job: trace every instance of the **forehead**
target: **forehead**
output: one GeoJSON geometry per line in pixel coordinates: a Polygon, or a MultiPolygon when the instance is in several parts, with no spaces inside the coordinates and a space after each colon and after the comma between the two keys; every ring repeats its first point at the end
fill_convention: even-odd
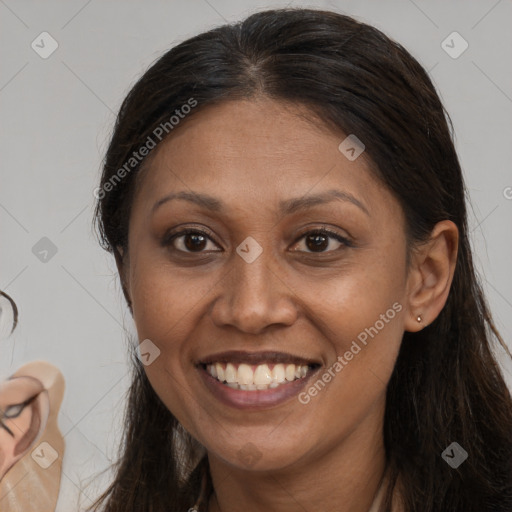
{"type": "Polygon", "coordinates": [[[369,161],[364,153],[352,162],[338,148],[347,135],[331,129],[304,107],[261,98],[254,100],[231,101],[206,107],[182,121],[175,131],[155,149],[149,160],[136,194],[136,202],[156,202],[166,193],[177,191],[195,191],[228,198],[248,201],[265,206],[271,203],[278,205],[289,197],[298,197],[340,188],[358,198],[375,210],[379,208],[378,196],[390,199],[369,168],[369,161]]]}

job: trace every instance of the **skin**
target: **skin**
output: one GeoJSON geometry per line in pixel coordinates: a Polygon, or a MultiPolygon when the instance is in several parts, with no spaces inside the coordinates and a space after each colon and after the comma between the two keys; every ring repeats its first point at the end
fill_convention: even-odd
{"type": "Polygon", "coordinates": [[[208,510],[226,512],[268,510],[286,512],[299,509],[333,511],[360,512],[370,508],[384,471],[383,422],[386,391],[404,331],[417,331],[433,321],[446,302],[456,259],[457,227],[447,220],[436,225],[430,242],[413,251],[410,267],[406,267],[405,219],[400,205],[369,170],[365,154],[350,162],[337,148],[346,135],[326,129],[303,109],[260,97],[207,107],[182,122],[173,134],[154,151],[135,194],[129,225],[129,250],[116,259],[140,340],[150,339],[162,353],[145,369],[157,394],[187,430],[207,448],[215,491],[208,510]],[[294,398],[276,407],[257,411],[241,411],[220,403],[208,392],[194,365],[197,360],[224,350],[283,351],[321,362],[323,372],[348,350],[358,334],[374,324],[397,302],[403,309],[306,405],[294,398]],[[335,189],[351,194],[364,208],[344,200],[329,201],[286,215],[278,214],[279,201],[313,195],[335,189]],[[154,205],[167,194],[182,191],[208,193],[224,203],[222,214],[182,200],[168,201],[152,212],[154,205]],[[199,252],[187,252],[185,235],[163,246],[164,235],[186,227],[205,229],[212,235],[199,252]],[[328,237],[318,250],[303,235],[323,226],[350,239],[350,247],[328,237]],[[235,250],[250,235],[264,250],[256,260],[248,264],[235,250]]]}

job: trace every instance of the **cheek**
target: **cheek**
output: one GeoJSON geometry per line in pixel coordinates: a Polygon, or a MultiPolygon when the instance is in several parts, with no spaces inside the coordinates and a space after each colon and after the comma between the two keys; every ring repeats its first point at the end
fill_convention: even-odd
{"type": "Polygon", "coordinates": [[[335,408],[350,405],[355,409],[367,407],[369,400],[375,399],[384,391],[393,370],[403,334],[403,319],[406,282],[404,272],[405,258],[388,248],[390,256],[384,259],[367,255],[348,271],[318,285],[305,279],[303,287],[311,289],[310,297],[314,298],[309,304],[314,323],[329,347],[329,359],[326,370],[318,376],[325,379],[317,386],[318,390],[311,390],[313,395],[326,389],[326,400],[335,408]]]}
{"type": "Polygon", "coordinates": [[[327,363],[327,370],[331,370],[331,376],[325,378],[336,383],[332,388],[333,393],[352,393],[358,387],[376,386],[376,392],[385,386],[392,372],[403,334],[403,323],[402,318],[404,309],[399,293],[384,292],[373,288],[373,293],[361,293],[359,286],[345,283],[344,292],[327,298],[328,307],[318,308],[315,320],[317,327],[328,342],[329,350],[329,359],[327,363]],[[331,378],[333,373],[337,376],[331,378]]]}
{"type": "Polygon", "coordinates": [[[156,343],[162,349],[171,349],[178,345],[173,340],[179,340],[187,329],[196,308],[200,307],[201,299],[205,297],[211,287],[209,278],[202,279],[192,278],[183,274],[175,267],[171,268],[165,264],[146,262],[132,275],[131,297],[133,304],[133,315],[140,341],[148,338],[156,343]]]}
{"type": "Polygon", "coordinates": [[[401,319],[403,308],[398,301],[394,302],[390,299],[365,301],[360,305],[354,296],[348,294],[346,300],[340,302],[337,311],[326,318],[321,315],[317,318],[317,325],[328,322],[329,332],[323,333],[328,339],[333,356],[299,396],[301,421],[306,425],[310,424],[311,440],[317,450],[329,450],[329,447],[344,440],[356,426],[366,424],[368,417],[378,422],[384,406],[386,389],[394,367],[402,336],[401,319]],[[318,424],[326,425],[325,429],[317,429],[318,424]]]}
{"type": "Polygon", "coordinates": [[[394,324],[393,334],[400,333],[401,323],[397,309],[402,309],[405,296],[406,282],[403,272],[403,264],[398,255],[395,263],[391,257],[386,262],[379,258],[367,257],[361,258],[360,262],[342,273],[334,274],[328,279],[324,279],[320,284],[310,277],[303,280],[304,292],[309,288],[311,299],[308,304],[314,317],[312,321],[320,328],[325,328],[324,336],[332,341],[341,350],[361,333],[378,322],[379,331],[392,331],[390,325],[394,324]],[[393,308],[394,303],[398,303],[402,306],[393,308]]]}
{"type": "MultiPolygon", "coordinates": [[[[153,389],[171,412],[180,418],[183,423],[192,423],[188,419],[190,406],[195,400],[190,391],[188,381],[190,377],[186,372],[190,370],[190,356],[187,350],[198,326],[197,317],[203,314],[202,308],[208,299],[208,294],[214,286],[215,278],[206,276],[202,279],[197,277],[191,278],[189,271],[186,276],[175,267],[171,269],[165,264],[140,260],[132,275],[131,295],[133,306],[133,315],[139,342],[149,340],[158,348],[157,355],[144,369],[153,389]]],[[[154,349],[150,343],[150,352],[154,349]]]]}

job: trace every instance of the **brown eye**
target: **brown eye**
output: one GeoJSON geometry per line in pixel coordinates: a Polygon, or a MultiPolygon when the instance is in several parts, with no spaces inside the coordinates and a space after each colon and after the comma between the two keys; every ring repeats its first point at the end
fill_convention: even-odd
{"type": "Polygon", "coordinates": [[[184,236],[184,246],[190,251],[200,251],[204,249],[206,245],[206,239],[203,235],[197,234],[188,234],[184,236]]]}
{"type": "Polygon", "coordinates": [[[163,243],[165,246],[169,246],[178,251],[188,253],[197,253],[204,252],[208,245],[209,241],[213,247],[207,250],[219,252],[215,248],[216,246],[213,242],[208,234],[200,230],[192,229],[187,229],[174,234],[166,238],[163,243]]]}
{"type": "Polygon", "coordinates": [[[305,246],[308,250],[307,252],[317,253],[328,252],[333,252],[343,247],[352,247],[353,245],[348,239],[335,232],[324,229],[311,231],[302,236],[300,240],[304,239],[305,246]],[[330,246],[330,240],[335,239],[339,245],[333,249],[327,250],[330,246]]]}

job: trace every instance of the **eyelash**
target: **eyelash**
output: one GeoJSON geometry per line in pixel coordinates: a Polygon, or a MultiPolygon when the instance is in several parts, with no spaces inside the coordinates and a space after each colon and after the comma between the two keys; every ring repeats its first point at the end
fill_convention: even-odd
{"type": "MultiPolygon", "coordinates": [[[[323,227],[323,228],[312,229],[301,234],[295,243],[296,243],[308,235],[324,235],[330,238],[333,238],[347,247],[354,247],[353,243],[348,238],[344,237],[338,233],[323,227]]],[[[195,228],[188,228],[176,233],[165,236],[162,242],[162,246],[171,246],[175,239],[190,234],[197,234],[205,237],[215,243],[211,236],[208,232],[195,228]]],[[[327,251],[315,253],[314,251],[308,252],[306,254],[323,254],[337,251],[327,251]]],[[[176,250],[188,254],[194,254],[194,251],[186,251],[176,250]]],[[[197,254],[199,254],[203,251],[198,251],[197,254]]],[[[300,253],[304,251],[296,251],[300,253]]]]}

